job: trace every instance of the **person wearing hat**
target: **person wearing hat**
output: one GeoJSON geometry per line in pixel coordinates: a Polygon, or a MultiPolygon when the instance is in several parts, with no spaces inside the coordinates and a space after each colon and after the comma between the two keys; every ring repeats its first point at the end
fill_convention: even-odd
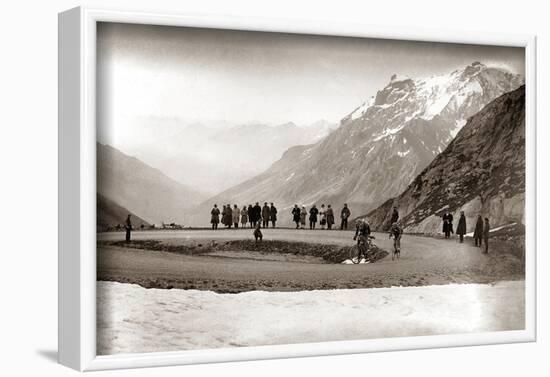
{"type": "Polygon", "coordinates": [[[474,238],[475,246],[477,247],[481,247],[482,243],[483,231],[483,225],[484,227],[483,220],[481,214],[479,214],[477,219],[473,237],[474,238]]]}
{"type": "Polygon", "coordinates": [[[464,237],[464,236],[466,233],[466,220],[465,216],[464,211],[461,211],[459,220],[458,225],[456,230],[456,234],[459,235],[460,239],[460,243],[463,243],[464,237]]]}
{"type": "Polygon", "coordinates": [[[216,204],[214,204],[214,206],[212,210],[211,211],[211,219],[212,229],[214,230],[218,229],[218,225],[220,221],[220,211],[216,204]]]}
{"type": "Polygon", "coordinates": [[[341,211],[341,223],[340,230],[344,230],[345,228],[347,231],[348,224],[348,220],[351,215],[350,209],[348,207],[347,203],[345,203],[343,208],[341,211]]]}
{"type": "Polygon", "coordinates": [[[267,202],[265,202],[263,207],[262,208],[261,215],[262,219],[263,227],[266,228],[269,226],[270,214],[270,209],[267,202]]]}
{"type": "Polygon", "coordinates": [[[368,238],[371,233],[370,225],[367,218],[362,219],[358,219],[356,222],[356,231],[353,240],[357,240],[357,244],[359,251],[358,260],[361,260],[361,255],[363,255],[365,259],[367,259],[368,247],[368,238]]]}
{"type": "Polygon", "coordinates": [[[125,238],[126,242],[130,242],[131,238],[132,224],[131,220],[131,216],[129,213],[126,220],[124,226],[126,231],[126,235],[125,238]]]}

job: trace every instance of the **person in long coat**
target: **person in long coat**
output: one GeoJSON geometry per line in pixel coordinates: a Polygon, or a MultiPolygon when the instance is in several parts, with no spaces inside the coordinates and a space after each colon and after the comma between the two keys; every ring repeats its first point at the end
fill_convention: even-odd
{"type": "Polygon", "coordinates": [[[240,213],[241,215],[241,224],[242,228],[245,228],[247,223],[248,223],[248,211],[246,205],[244,205],[240,213]]]}
{"type": "Polygon", "coordinates": [[[466,220],[465,216],[464,211],[461,211],[459,220],[458,225],[456,230],[456,234],[458,234],[460,238],[460,243],[463,243],[464,237],[464,236],[466,233],[466,228],[467,228],[466,224],[466,220]]]}
{"type": "Polygon", "coordinates": [[[351,212],[349,208],[348,207],[347,203],[345,203],[343,208],[341,211],[341,223],[340,230],[344,230],[345,228],[347,231],[348,224],[348,220],[351,215],[351,212]]]}
{"type": "Polygon", "coordinates": [[[272,227],[274,228],[276,227],[277,215],[277,210],[273,203],[271,203],[270,208],[270,217],[269,215],[270,220],[272,223],[272,227]]]}
{"type": "Polygon", "coordinates": [[[221,213],[221,223],[226,226],[227,224],[227,209],[226,205],[223,205],[221,213]]]}
{"type": "Polygon", "coordinates": [[[131,216],[129,213],[126,219],[124,227],[125,227],[126,233],[125,238],[126,242],[130,242],[131,238],[131,232],[133,229],[132,227],[131,216]]]}
{"type": "Polygon", "coordinates": [[[302,206],[300,213],[300,222],[301,228],[305,228],[306,224],[307,211],[305,206],[302,206]]]}
{"type": "Polygon", "coordinates": [[[473,239],[474,237],[475,246],[477,247],[481,247],[483,234],[483,220],[481,215],[478,215],[474,232],[473,239]]]}
{"type": "Polygon", "coordinates": [[[218,224],[220,220],[219,218],[220,214],[220,211],[216,204],[214,204],[214,206],[212,210],[211,211],[211,219],[212,229],[216,229],[218,228],[218,224]]]}
{"type": "Polygon", "coordinates": [[[254,228],[256,224],[256,223],[261,221],[261,214],[262,210],[258,202],[257,201],[253,209],[254,211],[254,228]]]}
{"type": "Polygon", "coordinates": [[[326,209],[324,204],[322,204],[319,213],[320,217],[320,221],[321,229],[323,229],[324,231],[326,224],[326,209]]]}
{"type": "Polygon", "coordinates": [[[490,227],[488,218],[485,218],[485,221],[483,229],[483,238],[485,245],[485,252],[487,255],[489,244],[488,246],[489,239],[490,227]]]}
{"type": "Polygon", "coordinates": [[[453,220],[453,216],[447,211],[446,211],[442,218],[443,220],[443,233],[445,234],[445,238],[450,238],[450,233],[453,233],[453,223],[452,225],[453,220]]]}
{"type": "Polygon", "coordinates": [[[261,212],[262,222],[263,227],[266,228],[269,226],[270,212],[270,207],[269,207],[267,202],[265,202],[263,207],[262,208],[261,212]]]}
{"type": "Polygon", "coordinates": [[[315,203],[310,210],[309,212],[310,214],[309,219],[310,225],[310,229],[315,229],[316,221],[317,223],[317,218],[319,211],[316,207],[315,203]]]}
{"type": "Polygon", "coordinates": [[[233,218],[232,214],[233,214],[232,208],[230,204],[228,204],[227,207],[227,225],[230,227],[232,227],[233,222],[233,218]]]}
{"type": "Polygon", "coordinates": [[[296,228],[297,230],[300,226],[300,214],[301,212],[297,204],[296,203],[294,207],[292,210],[293,222],[297,223],[296,224],[296,228]]]}
{"type": "Polygon", "coordinates": [[[326,211],[326,216],[327,226],[328,230],[331,230],[333,225],[335,222],[334,216],[334,212],[330,204],[329,204],[326,211]]]}
{"type": "Polygon", "coordinates": [[[255,227],[254,213],[254,209],[252,205],[253,204],[249,204],[248,209],[248,218],[250,225],[250,227],[251,229],[255,227]]]}
{"type": "Polygon", "coordinates": [[[239,226],[240,214],[240,210],[237,205],[236,203],[232,211],[232,219],[234,227],[234,228],[238,228],[239,226]]]}

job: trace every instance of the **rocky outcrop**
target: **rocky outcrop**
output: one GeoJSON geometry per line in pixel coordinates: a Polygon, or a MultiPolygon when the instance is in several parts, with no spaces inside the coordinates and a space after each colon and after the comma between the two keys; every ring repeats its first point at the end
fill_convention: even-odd
{"type": "Polygon", "coordinates": [[[468,231],[472,231],[478,214],[490,218],[492,227],[514,223],[521,224],[524,220],[525,190],[525,87],[522,86],[516,90],[505,94],[493,101],[471,118],[445,150],[427,167],[418,175],[403,193],[396,197],[387,201],[381,206],[367,215],[375,229],[382,230],[388,227],[392,206],[398,207],[405,231],[413,233],[440,233],[442,225],[441,216],[445,210],[449,210],[458,221],[459,211],[465,211],[468,231]]]}

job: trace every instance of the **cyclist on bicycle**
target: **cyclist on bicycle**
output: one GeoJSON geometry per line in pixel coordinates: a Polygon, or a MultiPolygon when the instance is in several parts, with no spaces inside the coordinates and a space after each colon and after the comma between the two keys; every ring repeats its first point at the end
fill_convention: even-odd
{"type": "Polygon", "coordinates": [[[367,259],[368,245],[370,244],[368,243],[371,232],[370,226],[367,219],[359,219],[356,223],[356,230],[355,235],[353,239],[357,240],[357,244],[359,252],[358,256],[358,260],[361,260],[361,256],[364,255],[364,258],[367,259]]]}
{"type": "Polygon", "coordinates": [[[396,259],[395,258],[399,259],[400,257],[401,243],[401,238],[403,233],[403,229],[402,228],[399,220],[393,223],[392,222],[391,228],[389,234],[389,238],[394,238],[394,249],[392,255],[392,260],[396,259]]]}

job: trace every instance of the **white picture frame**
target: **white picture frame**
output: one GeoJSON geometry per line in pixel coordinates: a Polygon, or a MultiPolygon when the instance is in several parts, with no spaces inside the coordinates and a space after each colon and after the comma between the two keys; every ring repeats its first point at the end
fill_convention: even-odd
{"type": "Polygon", "coordinates": [[[312,21],[263,18],[249,19],[225,16],[155,13],[78,7],[59,14],[59,293],[59,363],[81,371],[141,367],[312,356],[474,345],[536,341],[536,237],[535,233],[536,205],[535,147],[536,129],[536,38],[530,35],[488,34],[422,29],[394,29],[355,24],[324,23],[320,25],[312,21]],[[525,223],[526,227],[525,330],[514,331],[453,335],[446,335],[253,347],[103,356],[96,356],[96,115],[95,111],[96,101],[96,26],[98,22],[131,23],[324,35],[490,45],[525,47],[526,117],[526,204],[525,223]]]}

